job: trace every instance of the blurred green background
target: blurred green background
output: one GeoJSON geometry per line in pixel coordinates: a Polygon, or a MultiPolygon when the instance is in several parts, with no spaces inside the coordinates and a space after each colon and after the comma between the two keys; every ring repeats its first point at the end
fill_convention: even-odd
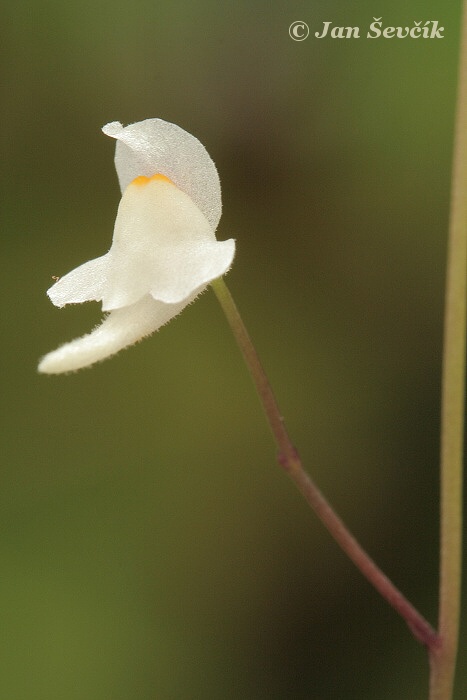
{"type": "MultiPolygon", "coordinates": [[[[45,295],[51,279],[108,250],[120,194],[113,165],[114,142],[101,134],[100,126],[115,119],[127,123],[159,115],[198,136],[218,166],[223,188],[224,211],[217,237],[237,239],[237,258],[227,280],[262,357],[292,435],[315,479],[381,566],[434,624],[437,602],[439,396],[444,272],[460,2],[330,2],[194,1],[72,2],[26,0],[2,5],[2,119],[2,455],[0,547],[1,697],[10,700],[237,700],[426,699],[427,659],[404,625],[344,557],[275,463],[274,447],[251,384],[216,300],[210,291],[153,338],[92,369],[68,376],[47,377],[36,374],[37,358],[62,343],[86,332],[101,318],[97,303],[56,310],[45,295]],[[305,20],[317,32],[325,21],[367,29],[376,11],[386,27],[436,19],[446,28],[443,40],[291,40],[287,29],[294,20],[305,20]]],[[[455,699],[467,694],[467,632],[464,624],[455,699]]]]}

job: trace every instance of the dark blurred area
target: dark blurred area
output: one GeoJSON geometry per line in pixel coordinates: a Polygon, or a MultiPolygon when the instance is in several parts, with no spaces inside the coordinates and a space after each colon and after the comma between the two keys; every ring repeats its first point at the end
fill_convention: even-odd
{"type": "MultiPolygon", "coordinates": [[[[237,238],[237,257],[227,281],[255,341],[296,445],[314,478],[377,562],[434,625],[437,613],[439,404],[443,300],[460,3],[426,2],[279,2],[70,2],[28,0],[3,5],[2,114],[2,450],[0,603],[2,626],[0,697],[10,700],[238,700],[422,700],[427,697],[427,658],[404,624],[345,558],[275,463],[275,450],[251,382],[211,290],[158,334],[101,365],[69,376],[47,377],[36,374],[38,357],[92,328],[101,319],[98,303],[56,310],[45,295],[51,279],[108,250],[120,195],[113,164],[114,142],[99,131],[108,121],[132,122],[156,116],[176,123],[199,138],[215,161],[222,181],[224,210],[217,238],[237,238]],[[364,35],[376,11],[387,27],[437,19],[445,28],[444,40],[368,40],[364,35]],[[315,39],[324,22],[363,28],[361,39],[315,39]],[[307,22],[312,32],[306,41],[293,42],[287,29],[295,19],[307,22]]],[[[463,625],[456,700],[467,696],[467,634],[463,625]]]]}

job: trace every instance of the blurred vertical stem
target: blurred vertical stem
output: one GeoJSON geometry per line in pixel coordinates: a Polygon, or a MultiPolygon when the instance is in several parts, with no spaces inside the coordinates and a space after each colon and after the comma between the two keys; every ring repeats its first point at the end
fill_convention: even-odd
{"type": "Polygon", "coordinates": [[[356,540],[332,508],[303,467],[301,460],[290,439],[271,387],[236,305],[223,279],[219,278],[211,284],[225,314],[251,374],[264,409],[276,443],[279,450],[278,460],[321,521],[342,549],[367,579],[386,600],[404,619],[415,637],[430,650],[434,650],[438,644],[438,636],[429,624],[377,566],[356,540]]]}
{"type": "Polygon", "coordinates": [[[458,91],[453,156],[450,222],[448,241],[442,386],[441,447],[441,501],[439,631],[440,644],[430,654],[431,669],[430,700],[450,700],[453,692],[458,642],[460,614],[462,554],[462,485],[465,388],[467,236],[467,0],[464,0],[458,74],[458,91]]]}

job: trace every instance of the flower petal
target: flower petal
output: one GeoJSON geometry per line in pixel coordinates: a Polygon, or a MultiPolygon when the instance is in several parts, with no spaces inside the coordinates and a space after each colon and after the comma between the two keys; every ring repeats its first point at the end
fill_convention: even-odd
{"type": "Polygon", "coordinates": [[[53,304],[59,307],[63,307],[67,304],[78,303],[92,300],[101,301],[106,284],[108,272],[109,256],[105,255],[87,262],[76,268],[57,281],[47,292],[47,293],[53,304]]]}
{"type": "Polygon", "coordinates": [[[214,231],[217,227],[222,210],[220,183],[215,165],[203,145],[193,136],[176,125],[159,119],[149,119],[123,127],[120,122],[113,122],[106,125],[102,129],[105,134],[117,139],[115,163],[122,193],[131,182],[140,175],[149,177],[159,172],[167,176],[183,191],[188,194],[206,217],[214,231]]]}
{"type": "Polygon", "coordinates": [[[108,269],[102,297],[104,311],[116,309],[136,302],[149,292],[155,299],[171,304],[181,302],[192,294],[194,290],[204,286],[227,271],[232,263],[235,247],[234,240],[218,242],[208,221],[189,196],[176,187],[170,180],[156,176],[150,179],[140,176],[127,187],[120,203],[114,230],[113,243],[108,255],[108,269]]]}
{"type": "Polygon", "coordinates": [[[44,356],[39,364],[38,370],[42,373],[55,374],[74,371],[93,364],[115,354],[122,349],[153,333],[179,313],[197,296],[198,291],[188,299],[178,304],[165,304],[152,298],[148,295],[133,305],[113,311],[104,318],[103,322],[90,333],[60,347],[56,350],[44,356]]]}

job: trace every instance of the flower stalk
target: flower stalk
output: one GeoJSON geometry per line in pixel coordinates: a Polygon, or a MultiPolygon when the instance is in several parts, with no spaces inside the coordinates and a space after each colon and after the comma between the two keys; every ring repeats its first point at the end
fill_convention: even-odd
{"type": "Polygon", "coordinates": [[[212,281],[211,285],[221,305],[253,379],[279,451],[278,460],[323,524],[328,530],[337,543],[367,579],[390,605],[401,615],[417,640],[434,652],[438,646],[438,636],[433,628],[386,576],[360,545],[333,509],[305,470],[297,451],[291,442],[273,392],[237,307],[223,278],[212,281]]]}

